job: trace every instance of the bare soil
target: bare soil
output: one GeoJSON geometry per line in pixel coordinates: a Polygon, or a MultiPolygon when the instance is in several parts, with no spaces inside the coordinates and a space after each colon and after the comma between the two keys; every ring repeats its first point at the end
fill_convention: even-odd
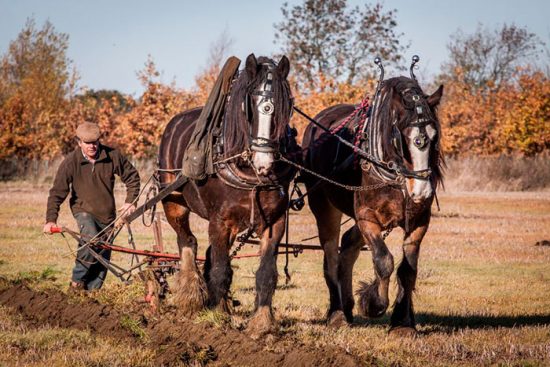
{"type": "Polygon", "coordinates": [[[84,330],[124,340],[137,346],[145,344],[157,351],[156,359],[154,364],[159,366],[184,365],[263,366],[356,366],[360,362],[341,349],[336,348],[320,350],[299,342],[290,342],[273,336],[269,336],[259,341],[255,341],[239,330],[227,327],[217,327],[205,322],[197,323],[168,312],[156,317],[148,317],[142,312],[135,311],[129,315],[123,315],[111,307],[85,296],[74,297],[53,289],[44,292],[34,290],[23,284],[12,284],[0,291],[0,304],[9,307],[23,317],[27,326],[39,328],[47,325],[57,327],[84,330]],[[145,339],[120,321],[126,316],[139,321],[141,329],[145,332],[145,339]]]}

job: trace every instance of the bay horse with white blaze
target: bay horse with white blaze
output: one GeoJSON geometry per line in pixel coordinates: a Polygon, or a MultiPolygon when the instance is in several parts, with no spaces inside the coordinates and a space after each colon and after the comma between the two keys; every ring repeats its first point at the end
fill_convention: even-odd
{"type": "MultiPolygon", "coordinates": [[[[430,223],[431,207],[437,186],[442,182],[442,159],[439,149],[440,125],[435,112],[443,92],[443,85],[432,95],[425,95],[414,77],[411,66],[411,78],[395,77],[381,82],[363,132],[360,121],[352,121],[356,124],[340,130],[338,134],[349,142],[362,141],[359,147],[373,158],[370,162],[360,156],[353,160],[354,150],[342,144],[331,134],[310,123],[306,129],[303,141],[305,167],[333,180],[339,184],[327,182],[308,174],[303,174],[309,195],[308,203],[316,219],[320,241],[324,251],[324,274],[330,297],[327,324],[337,326],[353,321],[354,299],[352,285],[352,271],[361,249],[365,244],[371,249],[375,278],[370,284],[362,283],[358,292],[360,312],[369,317],[382,317],[389,306],[388,292],[390,277],[394,269],[394,260],[384,241],[383,232],[399,226],[404,229],[403,258],[397,270],[398,291],[391,319],[391,332],[413,334],[416,330],[412,296],[415,286],[420,245],[430,223]],[[338,245],[342,213],[354,219],[356,223],[342,235],[340,249],[338,245]],[[359,132],[362,140],[355,138],[359,132]]],[[[352,105],[338,105],[323,110],[315,118],[323,127],[331,129],[338,126],[356,107],[352,105]]]]}
{"type": "MultiPolygon", "coordinates": [[[[276,159],[278,154],[284,155],[297,146],[289,124],[292,108],[292,99],[287,78],[289,71],[289,61],[284,55],[277,64],[265,57],[257,58],[252,54],[247,57],[245,69],[233,80],[224,114],[221,133],[214,138],[214,144],[216,173],[201,180],[192,180],[162,201],[169,222],[176,232],[181,258],[180,270],[177,281],[179,290],[176,298],[181,310],[190,315],[206,306],[230,312],[232,305],[230,293],[233,271],[230,265],[231,257],[229,252],[238,234],[245,230],[259,235],[261,259],[256,275],[256,286],[255,313],[246,328],[252,336],[259,336],[270,331],[274,323],[272,308],[272,298],[277,284],[277,247],[285,230],[285,216],[288,203],[288,186],[295,172],[286,165],[276,159]],[[209,246],[202,275],[196,266],[197,240],[190,229],[189,216],[192,212],[209,221],[208,228],[209,246]]],[[[183,156],[202,108],[196,108],[179,114],[170,121],[163,134],[159,150],[160,181],[164,185],[175,181],[176,173],[167,171],[181,169],[183,156]]]]}

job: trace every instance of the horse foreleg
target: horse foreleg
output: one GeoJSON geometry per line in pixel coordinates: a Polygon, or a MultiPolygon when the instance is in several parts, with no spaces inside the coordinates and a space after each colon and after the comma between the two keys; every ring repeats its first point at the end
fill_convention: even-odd
{"type": "Polygon", "coordinates": [[[224,312],[230,312],[231,306],[229,303],[229,292],[232,281],[233,271],[230,265],[229,249],[230,247],[230,231],[221,221],[211,220],[209,223],[209,237],[210,247],[208,250],[208,261],[209,267],[207,277],[208,299],[208,306],[211,308],[216,308],[224,312]]]}
{"type": "Polygon", "coordinates": [[[370,284],[362,283],[361,287],[358,292],[360,296],[360,308],[364,315],[373,318],[375,318],[383,316],[389,304],[389,298],[388,294],[390,277],[394,269],[394,264],[393,257],[386,245],[381,236],[381,229],[378,224],[365,220],[359,220],[358,225],[366,241],[372,250],[372,254],[375,277],[374,281],[370,284]]]}
{"type": "MultiPolygon", "coordinates": [[[[163,205],[166,215],[168,221],[177,233],[177,240],[180,256],[180,270],[176,278],[175,286],[173,288],[173,302],[184,315],[191,316],[205,307],[207,298],[206,284],[198,269],[196,264],[197,244],[196,238],[191,231],[189,224],[189,217],[190,213],[189,209],[177,202],[177,197],[172,201],[164,201],[163,205]]],[[[169,195],[168,199],[172,198],[169,195]]]]}
{"type": "Polygon", "coordinates": [[[355,225],[347,230],[342,237],[342,242],[339,260],[338,273],[340,282],[343,308],[345,316],[348,322],[353,322],[353,312],[354,302],[352,282],[352,275],[354,265],[359,256],[361,249],[364,245],[364,241],[357,225],[355,225]]]}
{"type": "Polygon", "coordinates": [[[420,244],[428,228],[428,224],[415,228],[411,233],[405,234],[403,245],[403,258],[397,270],[397,275],[398,291],[394,308],[391,318],[391,332],[403,334],[404,333],[408,334],[416,332],[412,296],[415,287],[417,275],[417,266],[420,247],[420,244]]]}
{"type": "Polygon", "coordinates": [[[284,233],[285,225],[285,215],[284,215],[269,228],[265,229],[262,234],[260,252],[261,256],[260,265],[256,273],[256,287],[255,312],[250,321],[247,327],[247,332],[251,337],[256,339],[263,335],[272,331],[275,325],[272,307],[272,300],[276,288],[278,276],[277,269],[277,256],[278,246],[284,233]]]}

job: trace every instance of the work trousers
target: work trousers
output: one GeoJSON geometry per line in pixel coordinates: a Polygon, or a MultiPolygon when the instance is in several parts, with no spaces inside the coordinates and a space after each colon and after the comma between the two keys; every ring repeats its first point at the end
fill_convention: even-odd
{"type": "MultiPolygon", "coordinates": [[[[79,242],[75,264],[72,274],[72,281],[81,284],[84,289],[89,290],[101,288],[108,272],[107,268],[102,264],[92,255],[91,251],[94,251],[107,261],[109,261],[111,256],[111,251],[103,249],[96,249],[90,246],[83,247],[89,240],[93,238],[107,226],[96,219],[92,214],[82,212],[73,214],[76,220],[83,240],[79,242]]],[[[105,239],[103,235],[98,238],[105,239]]]]}

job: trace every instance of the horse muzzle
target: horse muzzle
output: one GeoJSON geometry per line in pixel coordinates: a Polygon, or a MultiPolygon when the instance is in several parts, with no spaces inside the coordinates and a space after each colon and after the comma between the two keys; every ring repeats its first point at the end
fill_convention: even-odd
{"type": "Polygon", "coordinates": [[[411,200],[416,204],[420,204],[433,196],[434,192],[430,181],[428,180],[411,179],[409,182],[411,185],[407,185],[407,189],[408,189],[411,200]]]}
{"type": "Polygon", "coordinates": [[[252,158],[252,163],[257,174],[263,176],[267,176],[271,173],[273,165],[275,161],[275,157],[274,153],[270,152],[254,151],[252,158]]]}

